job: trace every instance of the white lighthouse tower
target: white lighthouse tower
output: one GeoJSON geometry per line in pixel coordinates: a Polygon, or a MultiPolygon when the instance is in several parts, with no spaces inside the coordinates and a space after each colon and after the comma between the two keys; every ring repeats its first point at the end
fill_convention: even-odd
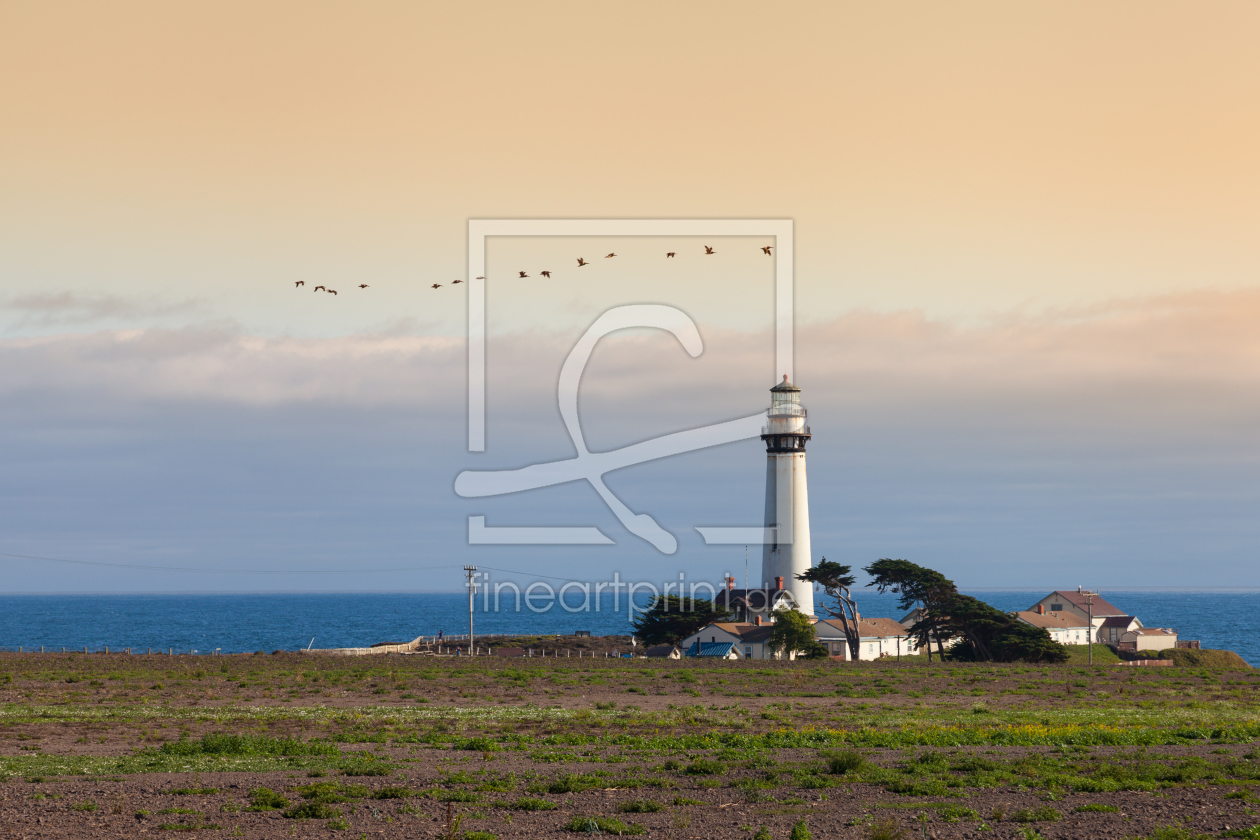
{"type": "Polygon", "coordinates": [[[761,436],[767,447],[766,497],[764,522],[768,537],[763,549],[762,585],[768,589],[781,587],[790,593],[798,609],[808,615],[814,615],[813,584],[795,577],[812,567],[806,475],[805,446],[811,437],[806,409],[800,403],[801,389],[791,383],[785,373],[782,382],[771,389],[772,403],[768,413],[768,420],[761,436]]]}

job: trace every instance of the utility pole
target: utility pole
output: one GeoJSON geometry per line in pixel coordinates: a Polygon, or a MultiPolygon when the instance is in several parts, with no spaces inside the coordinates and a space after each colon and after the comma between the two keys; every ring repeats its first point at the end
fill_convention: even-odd
{"type": "Polygon", "coordinates": [[[474,597],[476,592],[477,586],[474,579],[477,566],[466,565],[463,567],[468,576],[467,585],[469,593],[469,632],[468,651],[471,656],[473,652],[474,630],[474,597]]]}
{"type": "Polygon", "coordinates": [[[1092,642],[1094,631],[1092,620],[1092,599],[1097,593],[1090,591],[1083,591],[1079,592],[1087,598],[1088,617],[1088,664],[1092,667],[1092,642]]]}

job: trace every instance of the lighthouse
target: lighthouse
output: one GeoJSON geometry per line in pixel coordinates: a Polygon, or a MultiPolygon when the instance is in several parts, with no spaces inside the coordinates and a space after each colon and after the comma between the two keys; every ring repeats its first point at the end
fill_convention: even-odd
{"type": "Polygon", "coordinates": [[[807,413],[800,400],[801,389],[793,384],[785,373],[782,381],[771,389],[771,403],[761,437],[767,448],[765,515],[766,540],[763,549],[762,585],[767,589],[786,589],[802,613],[813,616],[813,584],[795,577],[812,567],[806,475],[806,443],[811,437],[807,413]]]}

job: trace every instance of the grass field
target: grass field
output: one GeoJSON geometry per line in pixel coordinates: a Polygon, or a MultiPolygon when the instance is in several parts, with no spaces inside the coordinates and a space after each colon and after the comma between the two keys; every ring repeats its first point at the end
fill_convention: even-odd
{"type": "Polygon", "coordinates": [[[991,830],[1008,837],[1106,835],[1120,837],[1229,836],[1259,823],[1253,791],[1260,783],[1260,679],[1252,670],[1102,665],[1105,648],[1095,648],[1095,667],[932,663],[728,662],[403,657],[339,658],[291,654],[217,657],[56,654],[0,654],[0,825],[47,827],[52,836],[93,836],[116,831],[221,831],[232,836],[290,836],[298,824],[303,832],[467,837],[570,836],[604,820],[678,837],[749,837],[761,828],[784,839],[801,820],[818,836],[872,837],[885,830],[963,837],[991,830]]]}

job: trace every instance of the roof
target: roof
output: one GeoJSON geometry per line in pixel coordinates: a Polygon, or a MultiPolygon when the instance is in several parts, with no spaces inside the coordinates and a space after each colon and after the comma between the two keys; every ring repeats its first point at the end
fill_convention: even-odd
{"type": "MultiPolygon", "coordinates": [[[[1097,594],[1092,597],[1092,613],[1094,617],[1121,616],[1126,615],[1123,611],[1108,602],[1097,594]]],[[[1084,593],[1071,591],[1053,591],[1050,596],[1057,596],[1070,603],[1082,611],[1089,612],[1088,600],[1084,593]]]]}
{"type": "Polygon", "coordinates": [[[1133,616],[1114,616],[1106,618],[1099,627],[1120,627],[1127,628],[1132,624],[1135,619],[1133,616]]]}
{"type": "Polygon", "coordinates": [[[1176,631],[1162,628],[1141,628],[1131,631],[1137,635],[1154,636],[1174,636],[1178,635],[1176,631]]]}
{"type": "Polygon", "coordinates": [[[1062,629],[1084,627],[1088,626],[1086,621],[1070,614],[1052,613],[1039,614],[1033,610],[1014,613],[1017,618],[1033,626],[1049,629],[1062,629]]]}
{"type": "Polygon", "coordinates": [[[773,626],[769,624],[758,625],[749,623],[731,623],[721,622],[712,625],[740,638],[743,643],[761,643],[772,633],[773,626]]]}
{"type": "Polygon", "coordinates": [[[731,610],[741,609],[745,601],[753,612],[762,612],[766,610],[767,598],[771,604],[780,599],[786,598],[793,601],[790,590],[784,589],[779,590],[758,588],[756,589],[723,589],[718,591],[713,598],[713,605],[731,610]]]}
{"type": "Polygon", "coordinates": [[[730,655],[734,647],[733,643],[706,643],[696,642],[688,650],[686,656],[711,657],[715,657],[724,658],[730,655]]]}
{"type": "Polygon", "coordinates": [[[784,374],[782,381],[769,390],[780,392],[789,391],[800,392],[800,388],[791,383],[787,374],[784,374]]]}
{"type": "MultiPolygon", "coordinates": [[[[866,638],[908,637],[908,631],[903,625],[890,618],[872,618],[870,619],[860,619],[858,623],[859,637],[866,638]]],[[[844,637],[844,627],[841,621],[833,619],[825,619],[819,621],[815,627],[816,635],[819,635],[819,631],[825,629],[820,625],[828,625],[840,637],[844,637]]]]}
{"type": "Polygon", "coordinates": [[[662,644],[648,647],[644,650],[644,655],[648,657],[659,658],[668,658],[673,654],[675,647],[669,644],[662,644]]]}

